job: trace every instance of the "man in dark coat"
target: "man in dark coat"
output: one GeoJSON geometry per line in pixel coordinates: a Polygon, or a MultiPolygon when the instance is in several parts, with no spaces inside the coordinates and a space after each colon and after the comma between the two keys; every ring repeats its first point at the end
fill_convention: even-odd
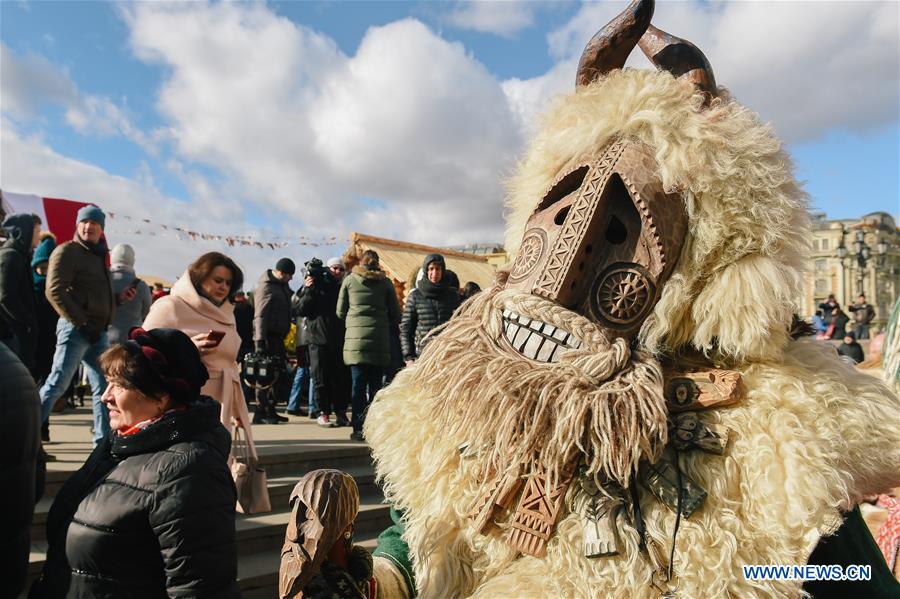
{"type": "MultiPolygon", "coordinates": [[[[254,293],[254,329],[253,338],[257,352],[267,352],[280,358],[282,373],[286,363],[286,351],[284,345],[284,338],[290,332],[291,318],[291,299],[292,291],[288,285],[295,272],[295,263],[287,258],[281,258],[273,269],[266,270],[260,278],[254,293]]],[[[253,424],[273,424],[289,420],[277,414],[274,403],[276,395],[273,387],[267,392],[257,392],[257,408],[253,419],[253,424]]]]}
{"type": "Polygon", "coordinates": [[[2,596],[16,597],[24,588],[29,560],[31,523],[35,503],[43,486],[43,462],[38,462],[40,416],[39,401],[34,382],[25,366],[5,344],[0,343],[0,386],[4,390],[0,395],[0,482],[4,494],[3,533],[0,537],[0,561],[3,565],[2,596]]]}
{"type": "Polygon", "coordinates": [[[0,341],[4,342],[29,368],[33,365],[34,351],[34,336],[37,329],[30,263],[32,253],[36,245],[40,231],[40,223],[30,214],[19,213],[8,216],[2,223],[6,240],[0,247],[0,341]]]}
{"type": "Polygon", "coordinates": [[[342,359],[344,332],[343,321],[337,317],[336,309],[341,283],[330,268],[326,269],[320,260],[314,258],[307,263],[307,274],[304,280],[304,286],[297,292],[296,313],[306,318],[306,330],[303,337],[308,347],[309,357],[310,377],[314,382],[314,394],[319,415],[317,421],[320,426],[347,426],[345,394],[342,387],[343,380],[349,376],[342,359]],[[333,412],[336,420],[330,419],[333,412]]]}
{"type": "Polygon", "coordinates": [[[856,303],[849,306],[849,310],[853,314],[854,328],[854,332],[857,339],[869,339],[869,324],[874,318],[876,313],[873,306],[867,302],[865,296],[860,294],[856,303]]]}
{"type": "Polygon", "coordinates": [[[862,348],[856,340],[855,334],[852,332],[847,332],[844,337],[842,342],[837,351],[840,355],[849,357],[857,364],[861,363],[864,359],[864,353],[862,348]]]}
{"type": "Polygon", "coordinates": [[[43,420],[47,419],[54,404],[66,391],[80,363],[84,364],[92,392],[94,443],[95,447],[109,431],[108,413],[100,399],[107,384],[98,364],[99,357],[108,347],[107,329],[112,319],[116,305],[133,299],[137,293],[131,287],[117,295],[113,292],[112,283],[107,263],[108,248],[103,235],[105,216],[98,206],[86,205],[77,214],[75,237],[54,250],[50,258],[46,288],[47,299],[61,317],[56,330],[57,343],[51,371],[40,391],[43,420]]]}
{"type": "Polygon", "coordinates": [[[444,258],[439,254],[428,254],[422,265],[423,277],[417,281],[416,286],[407,297],[404,311],[400,325],[401,341],[404,357],[407,364],[412,363],[421,353],[428,341],[427,336],[435,328],[448,321],[460,303],[458,284],[448,277],[444,258]]]}

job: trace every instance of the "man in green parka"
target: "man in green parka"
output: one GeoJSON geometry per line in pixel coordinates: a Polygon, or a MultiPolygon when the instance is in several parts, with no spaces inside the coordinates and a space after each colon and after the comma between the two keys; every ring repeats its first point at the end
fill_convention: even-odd
{"type": "Polygon", "coordinates": [[[384,369],[390,362],[389,323],[400,321],[400,309],[394,286],[380,268],[378,254],[371,249],[363,253],[360,263],[344,280],[339,293],[336,311],[339,318],[345,320],[345,336],[343,354],[344,361],[351,369],[352,391],[352,440],[365,441],[362,430],[368,406],[382,385],[384,369]]]}

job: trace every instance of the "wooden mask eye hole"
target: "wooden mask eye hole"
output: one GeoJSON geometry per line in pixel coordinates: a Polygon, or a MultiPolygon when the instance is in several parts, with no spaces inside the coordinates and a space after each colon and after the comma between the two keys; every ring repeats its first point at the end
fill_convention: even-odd
{"type": "Polygon", "coordinates": [[[581,186],[589,170],[589,166],[585,165],[578,168],[566,175],[555,184],[546,194],[537,207],[536,212],[544,210],[556,203],[562,200],[571,194],[577,192],[581,186]]]}

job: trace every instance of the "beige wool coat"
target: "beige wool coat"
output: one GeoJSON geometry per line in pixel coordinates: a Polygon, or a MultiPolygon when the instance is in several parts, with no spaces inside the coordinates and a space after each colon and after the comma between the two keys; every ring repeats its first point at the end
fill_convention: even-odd
{"type": "Polygon", "coordinates": [[[236,329],[233,304],[227,301],[222,306],[218,306],[200,295],[191,282],[188,273],[184,273],[172,287],[170,295],[161,298],[154,302],[143,324],[143,329],[162,328],[176,328],[191,336],[213,330],[222,331],[226,333],[218,347],[213,351],[202,356],[202,360],[209,373],[209,380],[200,392],[222,403],[221,420],[226,429],[233,435],[233,419],[239,421],[246,432],[252,455],[257,456],[251,428],[251,419],[241,388],[239,367],[236,361],[241,341],[236,329]]]}

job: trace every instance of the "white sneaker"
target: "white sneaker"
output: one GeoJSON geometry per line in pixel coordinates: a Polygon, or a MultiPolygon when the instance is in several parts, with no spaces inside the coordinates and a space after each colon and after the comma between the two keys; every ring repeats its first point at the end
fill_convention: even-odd
{"type": "Polygon", "coordinates": [[[317,425],[324,427],[333,427],[337,425],[330,421],[328,414],[321,414],[317,419],[317,425]]]}

